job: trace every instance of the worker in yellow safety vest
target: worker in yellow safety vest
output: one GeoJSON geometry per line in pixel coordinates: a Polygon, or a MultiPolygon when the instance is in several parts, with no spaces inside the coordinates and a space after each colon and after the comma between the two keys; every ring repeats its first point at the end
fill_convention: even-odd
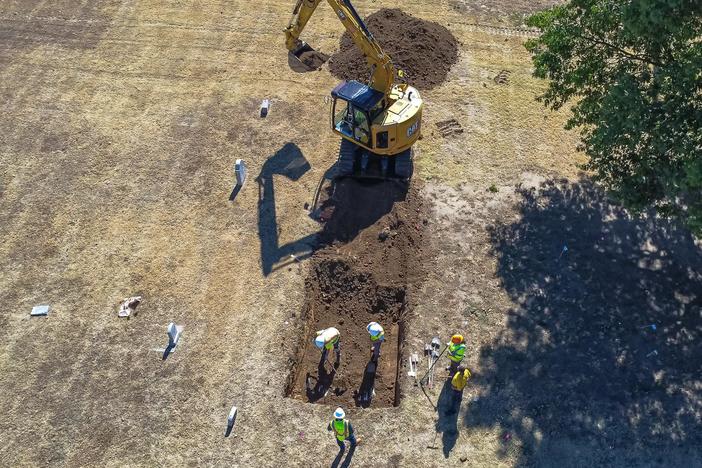
{"type": "Polygon", "coordinates": [[[322,330],[316,332],[316,337],[314,342],[316,347],[322,351],[321,361],[322,363],[326,360],[328,351],[334,349],[336,356],[336,361],[334,366],[338,368],[340,361],[340,334],[339,330],[333,327],[329,327],[329,328],[322,330]]]}
{"type": "Polygon", "coordinates": [[[377,363],[379,357],[381,344],[385,341],[385,335],[383,327],[379,323],[375,322],[370,322],[367,326],[367,330],[370,336],[371,344],[371,361],[377,363]]]}
{"type": "Polygon", "coordinates": [[[462,397],[463,391],[467,383],[471,376],[471,372],[463,366],[459,366],[456,372],[451,381],[451,385],[453,389],[453,399],[452,403],[456,410],[460,409],[460,404],[462,397]]]}
{"type": "Polygon", "coordinates": [[[353,427],[349,421],[345,419],[345,411],[339,407],[334,411],[334,419],[329,424],[327,430],[329,431],[333,431],[336,437],[336,441],[341,451],[345,451],[345,445],[344,441],[348,438],[352,451],[358,443],[355,437],[353,427]]]}
{"type": "Polygon", "coordinates": [[[454,390],[462,393],[467,383],[471,376],[471,372],[463,366],[459,366],[455,374],[452,379],[451,384],[454,390]]]}
{"type": "Polygon", "coordinates": [[[446,345],[448,348],[448,357],[451,361],[450,366],[446,368],[448,369],[450,378],[455,373],[460,364],[464,358],[466,347],[465,341],[463,336],[459,334],[454,334],[451,339],[451,342],[446,345]]]}

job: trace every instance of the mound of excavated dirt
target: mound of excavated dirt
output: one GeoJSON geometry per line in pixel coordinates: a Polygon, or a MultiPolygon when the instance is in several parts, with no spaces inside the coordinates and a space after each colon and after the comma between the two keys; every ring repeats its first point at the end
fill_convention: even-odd
{"type": "MultiPolygon", "coordinates": [[[[365,19],[367,26],[385,52],[391,57],[396,68],[405,72],[407,82],[421,90],[434,88],[444,82],[451,67],[458,60],[458,41],[447,28],[439,24],[413,17],[398,9],[381,9],[365,19]]],[[[340,43],[340,50],[329,59],[329,69],[334,76],[343,79],[353,79],[367,83],[370,73],[366,58],[353,42],[347,31],[342,37],[340,43]]]]}
{"type": "Polygon", "coordinates": [[[423,278],[423,231],[424,209],[417,189],[404,183],[388,182],[362,182],[345,178],[337,182],[324,210],[327,217],[320,238],[325,246],[316,252],[310,264],[310,272],[306,281],[306,301],[303,312],[304,328],[288,382],[287,395],[307,401],[333,405],[386,407],[399,404],[398,364],[401,360],[405,318],[412,306],[414,293],[423,278]],[[321,352],[313,346],[315,331],[335,326],[341,332],[341,364],[335,372],[329,363],[320,363],[321,352]],[[386,340],[381,349],[381,356],[376,372],[370,361],[370,340],[365,326],[371,321],[378,321],[385,328],[386,340]]]}

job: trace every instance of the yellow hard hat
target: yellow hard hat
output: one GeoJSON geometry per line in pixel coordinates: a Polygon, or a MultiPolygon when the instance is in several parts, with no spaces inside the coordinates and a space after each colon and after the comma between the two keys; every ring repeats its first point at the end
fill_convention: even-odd
{"type": "Polygon", "coordinates": [[[452,336],[451,341],[456,344],[459,344],[463,342],[464,341],[464,337],[463,336],[459,334],[456,334],[452,336]]]}

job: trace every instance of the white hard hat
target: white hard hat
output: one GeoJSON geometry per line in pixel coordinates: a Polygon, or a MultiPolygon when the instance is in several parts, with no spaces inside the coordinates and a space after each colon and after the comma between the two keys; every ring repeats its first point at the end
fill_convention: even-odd
{"type": "Polygon", "coordinates": [[[322,349],[325,343],[324,338],[322,334],[319,334],[315,339],[314,343],[317,348],[322,349]]]}
{"type": "Polygon", "coordinates": [[[340,407],[339,407],[335,410],[334,415],[334,417],[337,419],[342,419],[345,417],[345,413],[343,409],[340,407]]]}
{"type": "Polygon", "coordinates": [[[380,334],[382,331],[382,327],[379,323],[375,322],[370,322],[367,326],[367,330],[372,336],[376,336],[380,334]]]}

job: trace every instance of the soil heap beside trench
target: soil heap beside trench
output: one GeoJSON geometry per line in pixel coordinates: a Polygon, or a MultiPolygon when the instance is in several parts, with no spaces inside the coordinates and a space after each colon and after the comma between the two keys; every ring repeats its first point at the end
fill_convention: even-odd
{"type": "MultiPolygon", "coordinates": [[[[448,29],[440,24],[416,18],[398,9],[382,9],[365,18],[365,22],[368,28],[382,48],[391,58],[396,68],[403,71],[408,83],[421,90],[432,89],[445,81],[451,66],[458,61],[458,41],[448,29]]],[[[369,66],[363,53],[354,43],[349,33],[345,32],[340,41],[340,50],[329,59],[329,69],[332,74],[341,79],[367,82],[370,74],[369,66]]]]}

